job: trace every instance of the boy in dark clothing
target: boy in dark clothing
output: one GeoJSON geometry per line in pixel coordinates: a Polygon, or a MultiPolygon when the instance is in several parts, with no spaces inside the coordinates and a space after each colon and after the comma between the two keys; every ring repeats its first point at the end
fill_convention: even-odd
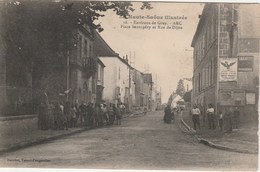
{"type": "Polygon", "coordinates": [[[85,124],[86,124],[86,119],[87,107],[84,103],[83,101],[79,107],[79,111],[80,125],[83,125],[83,119],[85,124]]]}
{"type": "Polygon", "coordinates": [[[233,120],[234,118],[233,127],[234,129],[238,129],[239,118],[240,116],[240,112],[238,108],[239,107],[236,107],[233,113],[233,120]]]}

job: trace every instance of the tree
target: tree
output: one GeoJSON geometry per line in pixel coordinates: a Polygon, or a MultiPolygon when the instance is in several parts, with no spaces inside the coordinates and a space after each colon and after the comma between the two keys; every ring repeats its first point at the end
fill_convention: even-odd
{"type": "Polygon", "coordinates": [[[182,79],[180,79],[177,86],[176,92],[179,96],[183,97],[185,92],[185,89],[184,84],[182,79]]]}
{"type": "MultiPolygon", "coordinates": [[[[26,79],[28,71],[32,73],[37,76],[37,81],[41,81],[42,76],[36,72],[47,71],[49,69],[54,62],[59,62],[60,65],[66,65],[66,60],[67,52],[75,50],[78,43],[78,36],[72,31],[81,26],[86,25],[90,26],[90,28],[98,30],[100,32],[104,30],[100,23],[95,23],[100,17],[104,17],[104,12],[108,10],[113,10],[118,15],[122,17],[127,18],[134,9],[132,3],[128,2],[90,1],[86,1],[70,2],[68,0],[56,2],[44,1],[4,1],[0,3],[0,28],[3,41],[2,45],[4,50],[3,55],[7,60],[7,64],[12,67],[8,68],[7,71],[10,77],[7,77],[9,85],[23,86],[27,85],[26,79]],[[38,62],[41,65],[37,65],[38,62]],[[33,71],[35,68],[37,71],[33,71]]],[[[140,8],[143,9],[151,9],[150,3],[144,2],[140,8]]]]}

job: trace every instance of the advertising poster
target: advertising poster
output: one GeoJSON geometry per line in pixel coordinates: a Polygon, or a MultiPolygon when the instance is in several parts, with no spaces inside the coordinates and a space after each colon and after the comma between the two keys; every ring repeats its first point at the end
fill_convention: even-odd
{"type": "Polygon", "coordinates": [[[220,65],[220,81],[226,82],[227,81],[236,81],[237,79],[237,58],[221,58],[219,59],[220,65]]]}
{"type": "Polygon", "coordinates": [[[238,56],[238,72],[251,72],[253,71],[254,57],[252,56],[238,56]]]}

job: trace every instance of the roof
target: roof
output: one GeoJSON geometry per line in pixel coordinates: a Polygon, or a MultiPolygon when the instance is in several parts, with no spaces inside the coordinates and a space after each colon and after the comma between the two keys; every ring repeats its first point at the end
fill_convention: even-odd
{"type": "Polygon", "coordinates": [[[118,53],[115,52],[105,41],[96,30],[93,31],[94,39],[94,53],[98,56],[109,56],[107,57],[119,56],[118,53]]]}
{"type": "Polygon", "coordinates": [[[105,66],[105,64],[98,58],[97,57],[97,62],[103,66],[104,68],[105,66]]]}
{"type": "Polygon", "coordinates": [[[145,73],[144,76],[144,82],[147,83],[152,83],[153,82],[152,79],[152,74],[150,73],[145,73]]]}
{"type": "Polygon", "coordinates": [[[127,61],[119,56],[119,54],[114,51],[105,41],[101,36],[95,29],[93,33],[94,37],[94,53],[99,57],[105,58],[106,57],[113,57],[117,58],[129,67],[133,69],[127,61]]]}
{"type": "Polygon", "coordinates": [[[202,29],[205,25],[205,21],[208,17],[211,12],[212,14],[211,8],[213,7],[213,3],[209,3],[205,5],[203,9],[202,14],[200,17],[199,23],[198,23],[196,31],[192,41],[191,46],[193,47],[195,46],[195,42],[196,42],[202,30],[202,29]]]}

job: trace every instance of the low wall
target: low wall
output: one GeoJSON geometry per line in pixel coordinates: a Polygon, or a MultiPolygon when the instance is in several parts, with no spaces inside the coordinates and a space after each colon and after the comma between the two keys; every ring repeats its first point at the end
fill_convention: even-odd
{"type": "Polygon", "coordinates": [[[17,135],[18,134],[32,131],[33,130],[37,130],[38,128],[38,116],[36,115],[23,115],[25,116],[20,116],[4,117],[0,117],[0,132],[1,136],[17,135]]]}

